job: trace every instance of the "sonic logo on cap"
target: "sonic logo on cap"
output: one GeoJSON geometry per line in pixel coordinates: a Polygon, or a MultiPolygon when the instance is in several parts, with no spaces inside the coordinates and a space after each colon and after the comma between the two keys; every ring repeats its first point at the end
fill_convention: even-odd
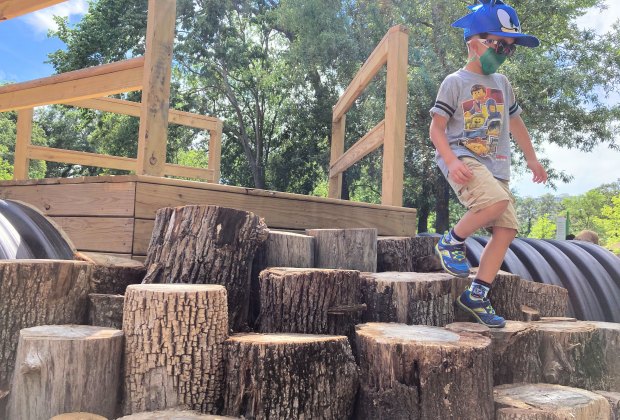
{"type": "Polygon", "coordinates": [[[497,12],[498,19],[501,24],[501,30],[504,32],[513,32],[520,33],[521,31],[520,26],[518,22],[515,24],[512,20],[511,16],[503,9],[499,9],[497,12]]]}

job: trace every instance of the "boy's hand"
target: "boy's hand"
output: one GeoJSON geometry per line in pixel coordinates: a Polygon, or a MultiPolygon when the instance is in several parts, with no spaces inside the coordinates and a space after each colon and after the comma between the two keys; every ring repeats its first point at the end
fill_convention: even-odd
{"type": "Polygon", "coordinates": [[[462,161],[458,159],[455,159],[447,165],[448,169],[448,175],[451,180],[458,184],[467,184],[473,176],[472,172],[466,164],[462,161]]]}
{"type": "Polygon", "coordinates": [[[527,167],[531,170],[533,174],[533,179],[532,177],[533,182],[538,183],[545,183],[548,177],[547,173],[543,166],[542,166],[538,160],[533,160],[531,161],[527,161],[527,167]]]}

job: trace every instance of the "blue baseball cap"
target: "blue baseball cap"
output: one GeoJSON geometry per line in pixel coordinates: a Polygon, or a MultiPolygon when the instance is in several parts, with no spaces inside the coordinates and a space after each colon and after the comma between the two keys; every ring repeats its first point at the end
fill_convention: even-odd
{"type": "Polygon", "coordinates": [[[481,3],[473,6],[468,6],[473,12],[455,21],[451,26],[464,29],[464,38],[466,39],[474,35],[485,33],[514,39],[514,44],[529,47],[538,47],[540,43],[539,39],[531,35],[522,33],[519,20],[516,11],[501,0],[479,0],[481,3]]]}

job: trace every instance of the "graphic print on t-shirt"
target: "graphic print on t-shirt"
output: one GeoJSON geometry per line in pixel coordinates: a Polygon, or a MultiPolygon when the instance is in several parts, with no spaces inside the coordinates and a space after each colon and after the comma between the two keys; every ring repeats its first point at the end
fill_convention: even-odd
{"type": "Polygon", "coordinates": [[[462,106],[464,118],[464,125],[463,137],[460,143],[479,156],[495,158],[501,130],[502,118],[504,110],[504,98],[501,90],[489,88],[479,84],[474,84],[471,89],[472,99],[462,102],[462,106]]]}

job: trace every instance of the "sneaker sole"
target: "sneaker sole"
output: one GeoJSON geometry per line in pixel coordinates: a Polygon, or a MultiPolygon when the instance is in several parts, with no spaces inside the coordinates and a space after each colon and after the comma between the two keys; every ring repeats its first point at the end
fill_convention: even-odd
{"type": "Polygon", "coordinates": [[[456,277],[463,278],[468,278],[470,274],[469,270],[467,273],[461,272],[455,272],[451,270],[445,265],[440,250],[439,252],[438,244],[436,244],[434,250],[440,261],[442,268],[448,273],[456,277]]]}
{"type": "Polygon", "coordinates": [[[474,318],[477,322],[490,328],[501,328],[505,327],[505,321],[501,324],[497,325],[485,323],[477,314],[477,313],[465,305],[460,301],[460,295],[456,300],[456,302],[460,309],[466,312],[470,315],[474,317],[474,318]]]}

